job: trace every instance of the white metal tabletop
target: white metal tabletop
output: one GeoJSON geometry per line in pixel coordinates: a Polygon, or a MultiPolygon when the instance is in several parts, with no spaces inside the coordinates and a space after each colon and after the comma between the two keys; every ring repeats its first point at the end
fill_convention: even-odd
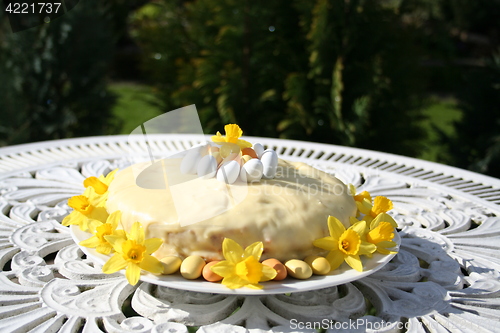
{"type": "Polygon", "coordinates": [[[144,155],[149,148],[158,157],[187,149],[195,143],[189,135],[150,135],[148,148],[141,137],[113,136],[59,140],[0,148],[0,332],[256,332],[376,332],[500,332],[500,180],[448,166],[395,155],[339,146],[278,139],[247,137],[248,141],[261,143],[276,150],[281,158],[310,164],[375,195],[384,195],[394,202],[394,217],[400,226],[401,248],[392,261],[374,274],[350,283],[319,290],[280,295],[248,296],[213,294],[180,290],[143,283],[131,287],[120,273],[107,275],[80,250],[61,221],[69,212],[67,198],[83,193],[83,180],[127,165],[129,155],[144,155]]]}

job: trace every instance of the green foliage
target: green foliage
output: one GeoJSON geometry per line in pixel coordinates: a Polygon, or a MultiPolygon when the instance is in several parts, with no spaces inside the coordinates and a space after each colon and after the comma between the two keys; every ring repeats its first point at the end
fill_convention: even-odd
{"type": "Polygon", "coordinates": [[[116,127],[120,129],[116,134],[129,134],[137,127],[141,124],[163,113],[162,112],[150,87],[135,83],[114,83],[110,85],[110,91],[117,96],[116,102],[112,109],[113,111],[113,121],[116,127]]]}
{"type": "Polygon", "coordinates": [[[443,138],[448,142],[452,156],[450,162],[460,167],[469,168],[474,171],[488,174],[500,178],[500,53],[487,61],[484,68],[471,69],[463,74],[463,87],[461,91],[461,107],[464,113],[463,121],[455,124],[458,135],[454,138],[443,138]],[[465,84],[465,82],[473,82],[474,84],[465,84]]]}
{"type": "Polygon", "coordinates": [[[106,75],[113,52],[113,45],[116,39],[113,26],[115,15],[112,9],[117,6],[91,1],[81,1],[74,9],[49,23],[16,33],[11,32],[5,19],[0,34],[0,74],[2,78],[0,85],[0,107],[2,114],[0,121],[0,144],[11,144],[69,137],[104,134],[107,130],[114,98],[106,88],[106,75]]]}
{"type": "Polygon", "coordinates": [[[275,136],[364,147],[404,154],[416,154],[419,148],[417,139],[422,135],[417,124],[421,97],[424,87],[422,74],[418,67],[419,50],[415,46],[415,29],[402,23],[403,14],[397,11],[399,5],[381,1],[307,0],[245,1],[223,0],[200,0],[188,2],[176,2],[164,0],[150,3],[138,10],[132,19],[133,35],[143,49],[145,55],[143,65],[153,83],[159,88],[165,111],[196,103],[205,130],[210,133],[221,129],[225,123],[236,122],[250,135],[275,136]]]}

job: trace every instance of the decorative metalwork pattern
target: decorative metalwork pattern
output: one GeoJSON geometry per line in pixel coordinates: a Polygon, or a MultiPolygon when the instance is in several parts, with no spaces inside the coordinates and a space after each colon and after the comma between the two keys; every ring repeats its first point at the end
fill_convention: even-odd
{"type": "MultiPolygon", "coordinates": [[[[274,148],[283,158],[306,162],[331,173],[362,190],[389,197],[395,204],[393,215],[401,227],[402,245],[399,254],[381,270],[370,276],[347,284],[320,290],[284,295],[253,296],[249,297],[188,292],[144,283],[132,288],[121,274],[107,275],[81,252],[60,222],[68,212],[67,199],[83,191],[82,179],[104,173],[127,164],[126,154],[142,154],[146,151],[143,139],[120,136],[56,141],[0,149],[0,225],[0,332],[188,332],[188,327],[197,327],[198,332],[244,332],[248,330],[280,332],[334,331],[357,332],[500,332],[500,297],[500,181],[458,169],[398,156],[336,146],[260,138],[248,138],[274,148]]],[[[186,136],[150,136],[150,147],[156,155],[169,154],[188,148],[194,143],[186,136]]]]}

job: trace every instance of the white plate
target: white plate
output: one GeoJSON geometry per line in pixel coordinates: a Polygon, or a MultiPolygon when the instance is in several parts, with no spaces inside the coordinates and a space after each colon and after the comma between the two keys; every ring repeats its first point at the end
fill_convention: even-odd
{"type": "MultiPolygon", "coordinates": [[[[265,287],[260,290],[256,290],[248,288],[230,289],[219,283],[213,283],[205,281],[201,279],[193,280],[184,279],[179,273],[170,275],[164,275],[142,274],[140,279],[145,282],[172,288],[197,292],[240,295],[258,295],[281,294],[307,291],[325,288],[347,283],[360,279],[374,273],[388,263],[396,254],[384,255],[379,253],[375,253],[372,258],[362,257],[364,272],[359,272],[351,268],[345,263],[328,275],[322,276],[313,275],[312,277],[306,280],[300,280],[289,277],[281,281],[274,281],[260,282],[265,287]]],[[[111,257],[97,252],[93,249],[80,246],[81,250],[86,254],[88,258],[102,265],[111,257]]],[[[93,235],[80,230],[78,226],[72,225],[70,229],[72,237],[77,244],[82,241],[87,239],[93,235]]],[[[396,231],[394,240],[397,244],[395,250],[398,250],[401,242],[400,237],[396,231]]]]}

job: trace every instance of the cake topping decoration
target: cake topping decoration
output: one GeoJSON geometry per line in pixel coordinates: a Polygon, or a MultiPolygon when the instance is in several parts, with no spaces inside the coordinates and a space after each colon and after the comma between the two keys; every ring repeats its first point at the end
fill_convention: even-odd
{"type": "Polygon", "coordinates": [[[245,140],[239,139],[242,136],[243,132],[239,126],[235,124],[229,124],[225,126],[225,137],[219,132],[212,137],[212,141],[204,145],[191,148],[184,156],[180,167],[180,171],[185,174],[196,174],[201,178],[205,179],[214,177],[218,180],[228,184],[232,184],[238,181],[245,182],[258,182],[263,178],[270,179],[274,178],[277,172],[278,156],[274,150],[270,149],[265,150],[261,144],[257,143],[253,145],[245,140]]]}
{"type": "Polygon", "coordinates": [[[145,270],[154,274],[161,274],[163,271],[163,264],[156,258],[150,255],[160,247],[163,241],[158,238],[153,238],[145,239],[145,234],[141,223],[135,222],[132,226],[130,232],[124,237],[120,235],[115,235],[105,236],[105,238],[112,246],[115,251],[114,255],[103,265],[102,270],[105,274],[110,274],[126,268],[126,278],[131,285],[135,285],[139,280],[141,269],[145,270]]]}
{"type": "Polygon", "coordinates": [[[259,262],[261,256],[263,251],[263,242],[256,242],[247,247],[245,250],[237,243],[233,239],[225,238],[222,245],[222,249],[225,260],[216,264],[211,267],[212,272],[224,278],[221,283],[231,289],[235,289],[243,287],[248,287],[254,289],[261,289],[264,287],[258,283],[261,281],[268,281],[273,279],[277,273],[274,269],[259,262]]]}
{"type": "Polygon", "coordinates": [[[225,133],[225,137],[222,136],[220,132],[217,132],[216,135],[212,136],[212,141],[216,143],[220,143],[224,148],[224,143],[230,143],[238,145],[240,149],[248,148],[252,147],[252,144],[244,140],[238,139],[243,135],[243,131],[238,125],[234,124],[229,124],[224,126],[225,133]]]}

